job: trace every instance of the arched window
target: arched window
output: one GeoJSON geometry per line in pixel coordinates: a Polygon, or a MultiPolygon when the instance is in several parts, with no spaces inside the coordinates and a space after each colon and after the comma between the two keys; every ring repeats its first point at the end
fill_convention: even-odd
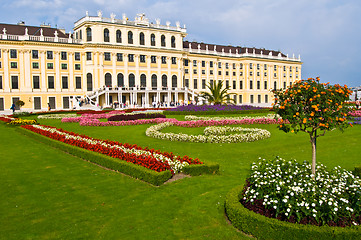
{"type": "Polygon", "coordinates": [[[111,87],[112,85],[112,77],[110,73],[106,73],[105,76],[105,86],[107,87],[111,87]]]}
{"type": "Polygon", "coordinates": [[[172,77],[172,87],[175,88],[177,87],[177,77],[178,76],[174,75],[172,77]]]}
{"type": "Polygon", "coordinates": [[[151,46],[155,46],[156,45],[155,36],[154,34],[151,34],[151,46]]]}
{"type": "Polygon", "coordinates": [[[135,78],[134,74],[130,73],[132,74],[129,74],[129,87],[135,87],[135,78]]]}
{"type": "Polygon", "coordinates": [[[91,28],[88,28],[86,29],[87,41],[92,41],[92,32],[91,28]]]}
{"type": "Polygon", "coordinates": [[[140,40],[139,38],[140,42],[140,45],[145,45],[145,39],[144,34],[142,31],[139,36],[140,40]]]}
{"type": "Polygon", "coordinates": [[[104,30],[104,42],[110,42],[109,30],[106,28],[104,30]]]}
{"type": "Polygon", "coordinates": [[[174,48],[176,47],[176,40],[174,36],[172,36],[171,39],[171,47],[174,48]]]}
{"type": "Polygon", "coordinates": [[[121,43],[122,41],[121,31],[119,30],[117,30],[116,33],[116,41],[117,43],[121,43]]]}
{"type": "Polygon", "coordinates": [[[164,47],[166,46],[166,40],[164,39],[166,39],[164,35],[161,35],[161,46],[164,47]]]}
{"type": "Polygon", "coordinates": [[[155,74],[154,73],[151,77],[152,88],[157,88],[157,75],[155,74]]]}
{"type": "Polygon", "coordinates": [[[162,75],[162,87],[167,87],[167,75],[163,74],[165,75],[162,75]]]}
{"type": "Polygon", "coordinates": [[[146,75],[145,74],[141,74],[140,79],[140,87],[141,87],[145,88],[146,86],[146,75]]]}
{"type": "Polygon", "coordinates": [[[92,75],[91,73],[87,73],[87,91],[93,91],[92,75]]]}
{"type": "Polygon", "coordinates": [[[117,76],[117,86],[119,87],[123,87],[124,85],[124,75],[121,73],[120,72],[117,76]]]}
{"type": "Polygon", "coordinates": [[[128,44],[133,44],[133,34],[130,30],[128,33],[128,44]]]}

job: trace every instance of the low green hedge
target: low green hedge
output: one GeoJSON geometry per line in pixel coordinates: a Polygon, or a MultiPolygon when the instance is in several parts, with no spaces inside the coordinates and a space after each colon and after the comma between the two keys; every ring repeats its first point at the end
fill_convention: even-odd
{"type": "Polygon", "coordinates": [[[70,154],[100,165],[104,167],[118,171],[133,177],[144,181],[152,184],[158,186],[162,184],[173,176],[170,171],[157,172],[138,165],[107,156],[102,154],[87,150],[74,146],[58,141],[49,138],[41,135],[22,128],[18,128],[20,132],[37,140],[43,143],[47,144],[51,146],[59,149],[70,154]]]}
{"type": "Polygon", "coordinates": [[[195,164],[193,165],[189,165],[184,167],[182,170],[183,173],[189,175],[194,176],[198,176],[204,174],[218,174],[219,170],[219,165],[217,164],[195,164]]]}
{"type": "Polygon", "coordinates": [[[268,109],[254,109],[256,110],[251,110],[233,111],[167,111],[169,110],[163,111],[163,114],[168,115],[220,115],[239,114],[247,114],[264,113],[268,113],[272,110],[268,109]]]}
{"type": "Polygon", "coordinates": [[[227,194],[225,204],[225,210],[229,219],[235,227],[244,232],[252,235],[259,239],[269,240],[274,239],[311,240],[317,239],[318,240],[328,240],[332,239],[339,240],[343,239],[346,240],[361,240],[361,226],[345,227],[346,228],[339,227],[319,226],[296,224],[281,221],[261,215],[247,209],[239,202],[243,186],[240,186],[233,189],[227,194]]]}
{"type": "Polygon", "coordinates": [[[354,172],[354,174],[359,176],[360,178],[361,176],[361,165],[357,166],[356,165],[354,172]]]}

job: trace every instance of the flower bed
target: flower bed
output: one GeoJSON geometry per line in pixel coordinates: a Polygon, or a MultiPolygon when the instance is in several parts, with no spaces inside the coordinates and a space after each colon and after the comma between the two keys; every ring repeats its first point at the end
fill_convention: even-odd
{"type": "Polygon", "coordinates": [[[179,133],[163,133],[159,131],[163,129],[174,125],[175,124],[170,122],[167,122],[149,127],[146,131],[147,136],[160,139],[164,139],[172,141],[194,142],[209,143],[232,143],[247,142],[251,142],[267,138],[271,135],[269,131],[262,129],[252,128],[230,127],[213,127],[215,126],[205,128],[204,135],[191,135],[179,133]],[[224,135],[231,132],[242,132],[238,134],[224,135]]]}
{"type": "Polygon", "coordinates": [[[200,112],[217,111],[217,112],[224,111],[239,111],[250,110],[263,109],[260,107],[256,107],[249,105],[182,105],[184,106],[180,106],[167,110],[170,112],[187,112],[192,111],[197,112],[202,111],[200,112]]]}
{"type": "Polygon", "coordinates": [[[253,117],[247,116],[227,117],[223,116],[224,117],[211,117],[199,116],[189,115],[185,116],[185,120],[191,121],[200,120],[235,120],[252,119],[273,119],[277,116],[274,114],[269,114],[266,116],[257,116],[253,117]]]}
{"type": "Polygon", "coordinates": [[[294,223],[306,224],[336,226],[343,227],[357,225],[361,225],[361,206],[360,202],[361,196],[361,180],[350,172],[337,167],[330,172],[321,164],[317,165],[316,176],[312,179],[311,170],[311,165],[308,163],[299,164],[294,160],[287,161],[280,158],[269,161],[264,159],[257,163],[253,163],[251,175],[248,179],[242,195],[241,203],[247,208],[253,211],[269,217],[294,223]]]}
{"type": "Polygon", "coordinates": [[[12,121],[13,120],[15,120],[15,118],[8,117],[6,116],[2,116],[1,118],[0,116],[0,121],[2,121],[6,123],[8,123],[12,121]]]}
{"type": "Polygon", "coordinates": [[[77,117],[77,114],[75,113],[70,113],[66,114],[48,114],[40,115],[36,118],[41,119],[60,119],[64,118],[77,117]]]}
{"type": "Polygon", "coordinates": [[[182,157],[176,156],[172,153],[165,152],[161,152],[157,150],[145,148],[142,148],[136,145],[124,144],[117,142],[97,139],[82,135],[51,127],[39,125],[33,125],[31,126],[22,126],[24,128],[52,139],[85,149],[103,154],[142,166],[158,172],[169,170],[174,174],[180,171],[184,167],[191,164],[204,164],[198,160],[200,159],[193,159],[187,156],[182,157]]]}
{"type": "Polygon", "coordinates": [[[37,124],[37,121],[35,120],[30,120],[20,119],[21,118],[12,120],[6,124],[15,125],[28,125],[37,124]]]}
{"type": "Polygon", "coordinates": [[[143,119],[147,119],[162,118],[166,118],[166,116],[162,114],[158,113],[130,113],[132,114],[128,114],[114,115],[110,117],[108,117],[108,121],[125,121],[143,119]]]}
{"type": "Polygon", "coordinates": [[[361,110],[354,110],[356,111],[349,112],[349,116],[356,117],[361,117],[361,110]]]}
{"type": "Polygon", "coordinates": [[[361,117],[358,117],[354,118],[352,123],[355,124],[361,124],[361,117]]]}

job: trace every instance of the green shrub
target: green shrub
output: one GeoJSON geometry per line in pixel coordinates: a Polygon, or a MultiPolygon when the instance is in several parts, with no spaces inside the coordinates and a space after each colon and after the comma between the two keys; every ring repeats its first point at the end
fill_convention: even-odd
{"type": "Polygon", "coordinates": [[[346,228],[336,227],[307,225],[288,223],[290,222],[284,222],[258,214],[245,208],[240,202],[240,198],[243,186],[240,186],[233,189],[227,194],[225,202],[225,208],[226,214],[234,226],[245,233],[253,235],[258,239],[262,239],[266,240],[271,239],[280,239],[305,240],[310,239],[327,240],[332,239],[339,240],[343,239],[351,240],[355,239],[359,240],[361,235],[361,226],[345,227],[346,228]]]}
{"type": "Polygon", "coordinates": [[[37,140],[43,143],[47,144],[51,146],[59,149],[70,154],[100,165],[107,168],[121,172],[125,174],[144,181],[152,184],[158,186],[162,184],[173,176],[170,171],[157,172],[138,165],[107,156],[99,153],[94,152],[60,142],[32,132],[22,128],[18,128],[20,132],[37,140]]]}
{"type": "Polygon", "coordinates": [[[219,164],[196,164],[192,165],[189,165],[184,167],[182,170],[183,173],[189,175],[194,176],[198,176],[204,174],[218,174],[219,170],[219,164]]]}
{"type": "Polygon", "coordinates": [[[361,178],[361,165],[355,167],[354,174],[360,176],[361,178]]]}

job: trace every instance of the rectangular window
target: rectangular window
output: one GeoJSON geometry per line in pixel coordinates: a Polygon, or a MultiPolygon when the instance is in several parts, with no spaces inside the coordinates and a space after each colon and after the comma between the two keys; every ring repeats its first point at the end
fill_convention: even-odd
{"type": "Polygon", "coordinates": [[[240,72],[240,76],[243,76],[243,72],[240,72]]]}
{"type": "Polygon", "coordinates": [[[229,69],[229,63],[226,63],[225,66],[226,69],[229,69]]]}
{"type": "Polygon", "coordinates": [[[162,64],[166,64],[166,56],[162,56],[161,59],[162,64]]]}
{"type": "Polygon", "coordinates": [[[55,105],[56,101],[56,98],[54,97],[49,97],[49,102],[51,109],[56,109],[56,103],[55,105]]]}
{"type": "Polygon", "coordinates": [[[222,75],[222,71],[218,71],[218,75],[222,75]]]}
{"type": "Polygon", "coordinates": [[[11,68],[17,68],[17,62],[11,62],[11,68]]]}
{"type": "Polygon", "coordinates": [[[61,60],[67,60],[67,52],[61,52],[61,60]]]}
{"type": "Polygon", "coordinates": [[[197,69],[193,69],[193,74],[197,74],[197,69]]]}
{"type": "Polygon", "coordinates": [[[277,77],[277,73],[274,73],[274,77],[276,78],[277,77]]]}
{"type": "Polygon", "coordinates": [[[236,89],[236,82],[237,81],[233,80],[233,89],[236,89]]]}
{"type": "Polygon", "coordinates": [[[64,89],[68,89],[68,77],[66,76],[62,76],[62,88],[64,89]]]}
{"type": "Polygon", "coordinates": [[[69,109],[70,108],[70,104],[68,103],[70,103],[69,98],[70,97],[63,97],[63,109],[69,109]]]}
{"type": "Polygon", "coordinates": [[[15,49],[11,49],[10,52],[10,58],[17,58],[17,50],[15,49]]]}
{"type": "Polygon", "coordinates": [[[156,56],[151,56],[151,63],[156,63],[156,56]]]}
{"type": "Polygon", "coordinates": [[[296,72],[298,72],[298,67],[296,67],[296,72]]]}
{"type": "Polygon", "coordinates": [[[189,88],[189,79],[185,79],[185,87],[189,88]]]}
{"type": "Polygon", "coordinates": [[[79,52],[75,52],[74,57],[76,61],[80,61],[80,53],[79,52]]]}
{"type": "Polygon", "coordinates": [[[197,79],[194,79],[194,89],[197,89],[198,88],[197,79]]]}
{"type": "Polygon", "coordinates": [[[222,66],[221,62],[218,62],[218,68],[221,68],[222,66]]]}
{"type": "Polygon", "coordinates": [[[258,103],[261,103],[261,95],[258,95],[258,103]]]}
{"type": "Polygon", "coordinates": [[[283,66],[283,71],[286,71],[286,66],[283,66]]]}
{"type": "Polygon", "coordinates": [[[249,69],[253,69],[253,64],[251,62],[249,65],[249,69]]]}
{"type": "Polygon", "coordinates": [[[188,59],[184,59],[184,65],[187,66],[188,66],[189,62],[188,59]]]}
{"type": "Polygon", "coordinates": [[[185,74],[188,74],[189,73],[189,69],[185,69],[185,74]]]}
{"type": "Polygon", "coordinates": [[[233,69],[236,69],[236,64],[234,62],[232,65],[233,69]]]}
{"type": "Polygon", "coordinates": [[[264,89],[266,90],[268,86],[267,85],[267,81],[264,81],[264,89]]]}
{"type": "Polygon", "coordinates": [[[109,52],[105,52],[104,55],[104,60],[106,61],[110,61],[111,59],[111,53],[109,52]]]}
{"type": "Polygon", "coordinates": [[[214,86],[213,85],[214,82],[212,78],[210,81],[210,86],[214,86]]]}
{"type": "Polygon", "coordinates": [[[260,87],[260,81],[257,81],[257,88],[259,91],[260,87]]]}
{"type": "Polygon", "coordinates": [[[37,62],[33,62],[32,65],[33,69],[39,69],[39,63],[37,62]]]}
{"type": "Polygon", "coordinates": [[[18,76],[11,76],[11,88],[14,89],[19,89],[18,80],[18,76]]]}
{"type": "Polygon", "coordinates": [[[33,76],[33,89],[40,89],[40,81],[39,76],[33,76]]]}
{"type": "Polygon", "coordinates": [[[41,97],[34,97],[34,109],[36,110],[40,110],[41,108],[41,97]]]}
{"type": "Polygon", "coordinates": [[[75,70],[81,70],[81,65],[79,64],[75,64],[75,70]]]}
{"type": "Polygon", "coordinates": [[[213,61],[210,61],[210,67],[213,68],[213,61]]]}
{"type": "Polygon", "coordinates": [[[140,55],[140,62],[145,63],[146,61],[146,56],[144,55],[140,55]]]}
{"type": "Polygon", "coordinates": [[[61,69],[64,70],[68,69],[67,68],[67,64],[66,63],[62,63],[61,65],[61,69]]]}
{"type": "Polygon", "coordinates": [[[75,86],[76,84],[76,89],[81,89],[81,84],[82,86],[81,81],[81,77],[80,76],[76,76],[75,79],[75,84],[76,82],[75,86]]]}
{"type": "Polygon", "coordinates": [[[0,89],[3,89],[2,76],[1,74],[0,77],[0,89]]]}
{"type": "Polygon", "coordinates": [[[253,81],[251,79],[250,82],[249,89],[253,89],[253,81]]]}
{"type": "Polygon", "coordinates": [[[54,89],[54,76],[48,76],[48,89],[54,89]]]}
{"type": "Polygon", "coordinates": [[[267,77],[267,72],[264,72],[264,76],[267,77]]]}
{"type": "Polygon", "coordinates": [[[257,70],[260,70],[260,64],[257,64],[257,70]]]}
{"type": "Polygon", "coordinates": [[[265,103],[268,103],[268,95],[265,95],[265,103]]]}
{"type": "Polygon", "coordinates": [[[233,72],[233,76],[236,76],[236,72],[233,72]]]}
{"type": "Polygon", "coordinates": [[[32,58],[34,59],[38,59],[39,58],[38,51],[39,50],[32,50],[32,58]]]}
{"type": "Polygon", "coordinates": [[[205,67],[205,61],[202,61],[202,67],[205,67]]]}
{"type": "Polygon", "coordinates": [[[134,62],[134,54],[128,54],[128,61],[130,62],[134,62]]]}
{"type": "Polygon", "coordinates": [[[53,51],[47,51],[47,59],[53,59],[53,51]]]}
{"type": "Polygon", "coordinates": [[[243,100],[242,102],[243,98],[242,100],[242,95],[239,95],[239,103],[242,104],[243,100]]]}
{"type": "Polygon", "coordinates": [[[202,70],[202,74],[205,74],[205,70],[202,70]]]}
{"type": "Polygon", "coordinates": [[[193,66],[196,67],[197,65],[197,60],[193,60],[193,66]]]}
{"type": "Polygon", "coordinates": [[[176,64],[176,57],[173,57],[171,58],[172,64],[176,64]]]}
{"type": "Polygon", "coordinates": [[[86,60],[88,61],[92,60],[92,52],[86,52],[86,60]]]}
{"type": "Polygon", "coordinates": [[[206,80],[204,79],[202,79],[202,89],[205,89],[206,87],[206,80]]]}
{"type": "Polygon", "coordinates": [[[121,53],[117,53],[117,61],[121,61],[119,62],[123,61],[123,54],[121,53]]]}
{"type": "Polygon", "coordinates": [[[226,88],[229,88],[229,80],[226,80],[226,88]]]}
{"type": "Polygon", "coordinates": [[[230,75],[229,74],[228,70],[227,72],[226,70],[226,76],[230,75]]]}
{"type": "Polygon", "coordinates": [[[240,69],[243,69],[243,65],[244,64],[240,63],[240,69]]]}
{"type": "Polygon", "coordinates": [[[274,71],[277,71],[277,65],[274,65],[274,71]]]}
{"type": "Polygon", "coordinates": [[[250,103],[254,103],[254,96],[252,95],[250,95],[250,103]]]}
{"type": "Polygon", "coordinates": [[[249,76],[253,76],[253,72],[251,70],[249,74],[251,75],[249,76]]]}
{"type": "Polygon", "coordinates": [[[267,70],[267,64],[264,64],[264,70],[267,70]]]}
{"type": "Polygon", "coordinates": [[[213,75],[213,70],[210,70],[210,75],[213,75]]]}
{"type": "Polygon", "coordinates": [[[257,76],[260,76],[260,72],[257,72],[257,76]]]}
{"type": "Polygon", "coordinates": [[[290,72],[292,72],[292,66],[289,67],[290,72]]]}
{"type": "Polygon", "coordinates": [[[240,81],[240,89],[243,89],[243,81],[240,81]]]}
{"type": "Polygon", "coordinates": [[[47,69],[53,69],[53,63],[47,63],[47,69]]]}
{"type": "Polygon", "coordinates": [[[286,89],[286,82],[283,82],[283,88],[286,89]]]}

